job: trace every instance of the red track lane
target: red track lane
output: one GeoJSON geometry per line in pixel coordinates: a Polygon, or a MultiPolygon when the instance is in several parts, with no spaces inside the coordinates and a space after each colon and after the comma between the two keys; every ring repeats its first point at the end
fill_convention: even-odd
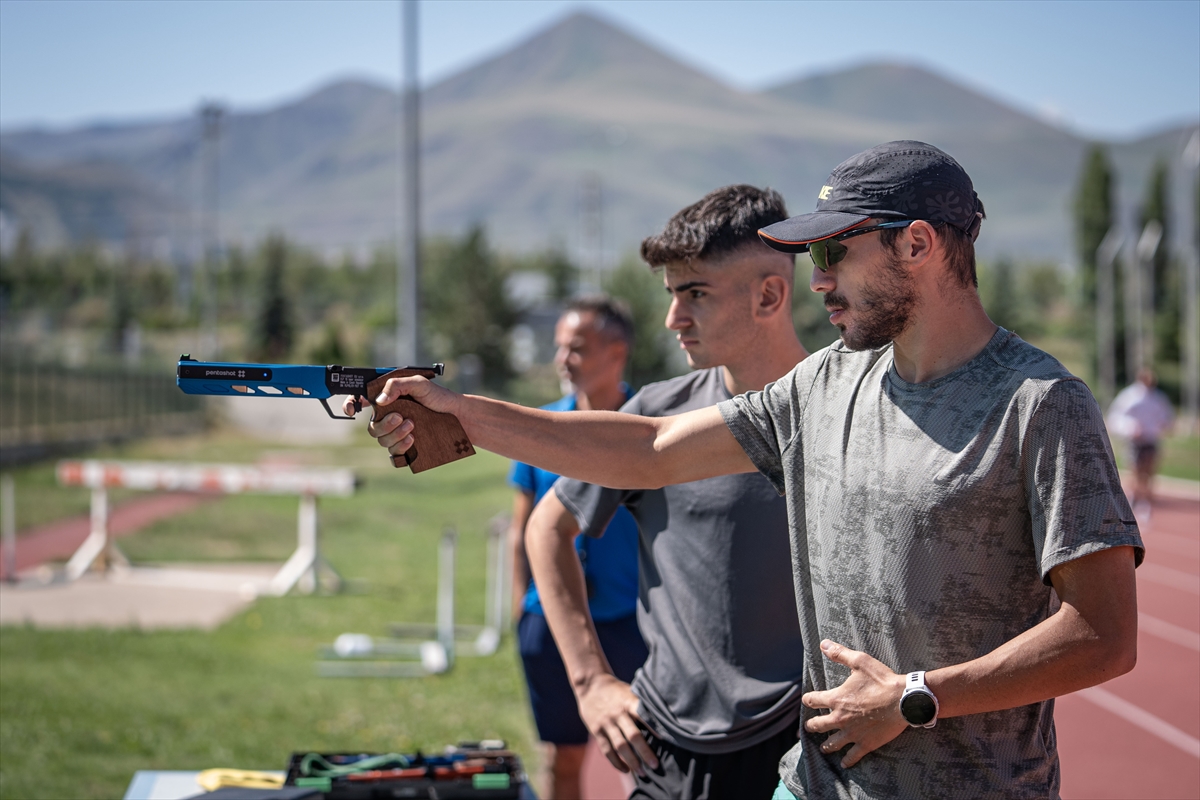
{"type": "Polygon", "coordinates": [[[1156,734],[1079,693],[1058,699],[1055,717],[1063,777],[1063,797],[1072,800],[1175,798],[1200,798],[1200,757],[1188,752],[1200,736],[1200,653],[1194,648],[1200,629],[1200,597],[1195,588],[1200,577],[1200,501],[1176,496],[1159,498],[1150,522],[1141,526],[1148,554],[1143,568],[1138,570],[1138,601],[1143,620],[1139,633],[1139,660],[1135,670],[1100,687],[1103,691],[1152,715],[1170,728],[1148,721],[1160,733],[1156,734]]]}
{"type": "MultiPolygon", "coordinates": [[[[50,561],[69,558],[88,536],[91,523],[88,515],[81,515],[37,526],[22,533],[16,542],[16,570],[24,570],[50,561]]],[[[111,509],[108,528],[110,536],[115,538],[133,533],[158,521],[187,511],[216,496],[190,493],[165,493],[139,496],[111,509]]]]}

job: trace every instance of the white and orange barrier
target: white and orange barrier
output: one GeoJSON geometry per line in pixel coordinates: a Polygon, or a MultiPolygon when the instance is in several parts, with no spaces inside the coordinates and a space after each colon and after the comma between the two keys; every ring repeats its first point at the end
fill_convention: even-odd
{"type": "MultiPolygon", "coordinates": [[[[318,521],[316,499],[319,495],[352,496],[358,481],[352,470],[341,468],[309,468],[85,460],[59,462],[56,476],[61,485],[86,487],[92,490],[90,534],[66,564],[66,578],[75,580],[97,564],[127,563],[112,544],[108,530],[108,490],[117,487],[138,490],[233,494],[246,493],[300,495],[297,549],[265,588],[267,594],[283,595],[298,585],[305,593],[315,591],[323,571],[333,586],[340,585],[341,579],[320,553],[318,545],[318,521]]],[[[194,589],[210,579],[199,578],[185,582],[194,589]]]]}

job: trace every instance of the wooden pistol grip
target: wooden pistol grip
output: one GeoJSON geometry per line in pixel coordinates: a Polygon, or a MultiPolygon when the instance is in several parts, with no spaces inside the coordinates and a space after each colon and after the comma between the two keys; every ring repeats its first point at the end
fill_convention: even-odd
{"type": "Polygon", "coordinates": [[[369,382],[367,389],[367,396],[374,410],[373,420],[379,420],[393,411],[414,422],[414,445],[404,455],[392,456],[393,466],[398,467],[409,466],[414,474],[446,464],[475,454],[475,450],[457,418],[452,414],[430,410],[408,396],[401,396],[388,405],[377,405],[374,400],[380,393],[389,378],[423,374],[412,370],[397,370],[369,382]]]}

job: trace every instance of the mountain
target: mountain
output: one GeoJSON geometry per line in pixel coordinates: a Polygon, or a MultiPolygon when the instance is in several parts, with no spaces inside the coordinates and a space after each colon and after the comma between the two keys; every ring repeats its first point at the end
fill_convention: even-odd
{"type": "MultiPolygon", "coordinates": [[[[892,63],[868,63],[840,71],[803,77],[768,89],[767,93],[783,100],[826,111],[833,111],[892,124],[933,125],[963,130],[985,131],[999,129],[1019,131],[1031,127],[1032,120],[1026,115],[916,65],[892,63]]],[[[1043,125],[1049,135],[1067,135],[1043,125]]]]}
{"type": "Polygon", "coordinates": [[[149,187],[131,171],[106,163],[72,163],[56,166],[33,166],[17,160],[0,149],[0,208],[7,215],[34,230],[36,241],[47,247],[60,247],[82,241],[124,242],[141,246],[154,244],[149,240],[169,227],[171,203],[149,187]]]}
{"type": "MultiPolygon", "coordinates": [[[[491,241],[512,252],[559,245],[586,263],[612,263],[663,224],[671,213],[715,187],[736,182],[775,186],[797,213],[810,207],[832,166],[871,144],[898,138],[924,138],[956,156],[972,174],[989,213],[980,252],[1060,259],[1070,254],[1069,200],[1086,141],[931,72],[911,65],[875,64],[796,80],[763,92],[741,92],[671,58],[597,16],[577,12],[509,49],[430,86],[422,95],[422,215],[426,233],[453,233],[477,222],[486,224],[491,241]]],[[[221,231],[226,240],[254,241],[274,229],[317,247],[358,250],[393,239],[397,226],[399,101],[392,89],[360,80],[341,80],[271,109],[227,113],[220,143],[221,231]]],[[[104,169],[112,186],[134,187],[181,213],[144,219],[137,227],[171,239],[175,252],[194,251],[198,235],[179,220],[198,220],[201,155],[199,122],[195,117],[54,130],[0,130],[0,211],[29,223],[31,202],[9,202],[64,171],[104,169]]],[[[1155,153],[1174,149],[1186,128],[1113,147],[1122,187],[1141,187],[1155,153]]],[[[41,204],[58,208],[70,193],[47,189],[41,204]]],[[[130,201],[112,202],[113,214],[126,216],[130,201]]],[[[105,222],[103,235],[122,236],[122,226],[105,222]]]]}

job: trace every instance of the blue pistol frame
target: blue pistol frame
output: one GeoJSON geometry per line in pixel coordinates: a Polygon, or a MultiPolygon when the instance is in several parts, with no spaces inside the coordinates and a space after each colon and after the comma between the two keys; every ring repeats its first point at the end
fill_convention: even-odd
{"type": "Polygon", "coordinates": [[[355,408],[361,412],[361,398],[366,395],[368,385],[378,378],[398,370],[431,379],[444,373],[444,364],[436,363],[429,367],[409,367],[365,368],[359,367],[241,363],[196,361],[187,353],[180,357],[177,367],[177,385],[184,393],[196,395],[265,396],[288,398],[306,398],[319,400],[331,418],[350,420],[354,417],[336,415],[326,401],[336,395],[349,395],[355,398],[355,408]]]}
{"type": "Polygon", "coordinates": [[[438,363],[425,367],[386,368],[214,362],[197,361],[186,354],[180,357],[177,368],[177,386],[185,393],[197,395],[275,397],[318,400],[332,419],[350,420],[354,417],[335,414],[327,400],[336,395],[352,396],[356,411],[362,411],[364,398],[372,405],[374,422],[394,411],[417,425],[412,447],[404,453],[392,455],[393,466],[407,466],[416,473],[472,455],[475,451],[459,420],[451,414],[433,411],[407,396],[400,396],[382,407],[374,402],[389,378],[419,376],[430,380],[444,373],[444,364],[438,363]]]}

